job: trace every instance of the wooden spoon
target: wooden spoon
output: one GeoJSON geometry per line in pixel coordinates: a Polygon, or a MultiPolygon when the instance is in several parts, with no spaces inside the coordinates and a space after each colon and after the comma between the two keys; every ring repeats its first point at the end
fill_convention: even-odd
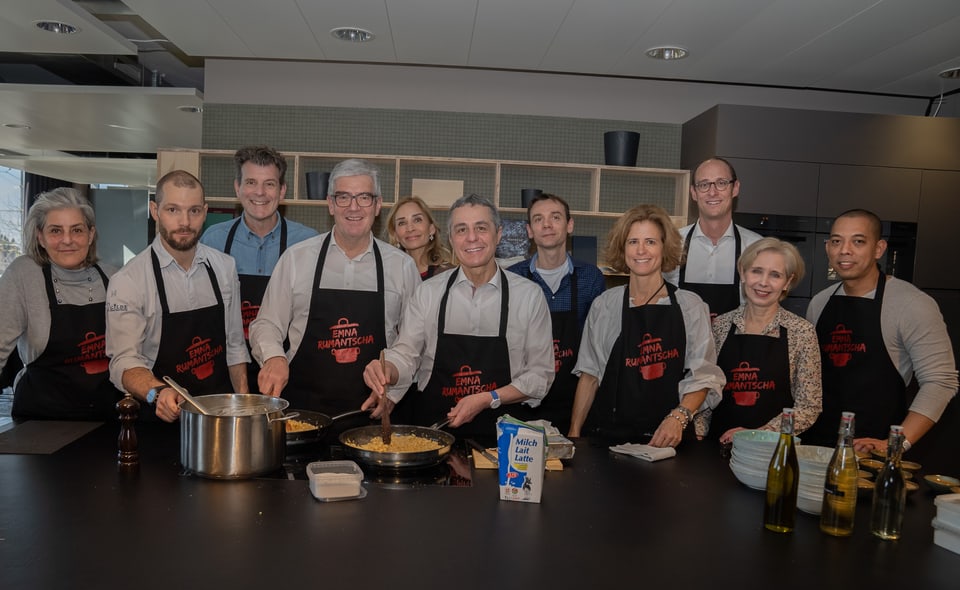
{"type": "MultiPolygon", "coordinates": [[[[383,404],[381,420],[381,436],[382,440],[385,445],[390,445],[391,441],[391,427],[389,417],[389,413],[386,407],[386,393],[385,391],[383,397],[381,400],[381,404],[383,404]]],[[[382,372],[386,375],[384,352],[382,349],[379,356],[379,360],[382,372]]]]}

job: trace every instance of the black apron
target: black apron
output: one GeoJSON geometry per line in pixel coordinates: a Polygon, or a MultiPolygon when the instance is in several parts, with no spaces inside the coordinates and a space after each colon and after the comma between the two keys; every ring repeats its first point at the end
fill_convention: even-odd
{"type": "MultiPolygon", "coordinates": [[[[670,284],[666,284],[670,302],[668,306],[651,304],[630,308],[629,303],[629,286],[625,287],[623,296],[621,330],[611,352],[589,417],[594,433],[607,440],[622,442],[648,442],[667,415],[680,404],[678,386],[683,377],[686,349],[685,323],[675,294],[677,288],[670,284]]],[[[684,440],[694,437],[693,428],[687,428],[683,436],[684,440]]]]}
{"type": "Polygon", "coordinates": [[[881,314],[886,278],[881,269],[879,274],[875,297],[871,299],[836,295],[839,285],[824,307],[816,326],[821,353],[823,396],[823,410],[815,424],[802,435],[803,443],[824,446],[835,446],[842,411],[856,412],[856,437],[886,439],[891,424],[900,424],[906,415],[907,407],[906,385],[888,353],[883,340],[881,326],[881,314]]]}
{"type": "MultiPolygon", "coordinates": [[[[415,424],[428,425],[445,420],[447,414],[460,399],[475,393],[491,391],[511,384],[512,377],[506,333],[509,305],[509,291],[507,279],[502,269],[498,269],[501,280],[501,303],[498,336],[480,336],[445,333],[446,308],[449,292],[460,272],[452,272],[438,310],[438,335],[431,377],[423,391],[418,394],[414,406],[415,424]]],[[[496,409],[486,408],[476,416],[473,421],[456,429],[457,437],[478,437],[485,441],[492,441],[496,435],[496,419],[506,412],[506,405],[496,409]]]]}
{"type": "Polygon", "coordinates": [[[377,291],[369,291],[320,288],[322,272],[331,239],[332,231],[325,239],[318,257],[314,278],[308,319],[302,341],[289,367],[289,381],[283,393],[291,408],[318,411],[332,416],[359,408],[370,394],[363,380],[364,367],[371,361],[378,358],[381,351],[386,347],[385,324],[384,275],[382,258],[375,239],[372,246],[376,262],[377,291]]]}
{"type": "Polygon", "coordinates": [[[689,283],[685,280],[686,258],[688,257],[691,237],[697,226],[692,226],[685,239],[683,253],[685,262],[679,268],[679,288],[697,293],[709,307],[711,320],[722,314],[737,308],[740,304],[740,277],[735,265],[741,254],[741,234],[734,223],[733,230],[735,241],[734,275],[732,284],[689,283]]]}
{"type": "MultiPolygon", "coordinates": [[[[251,393],[259,393],[258,382],[258,376],[260,368],[253,358],[248,333],[249,324],[255,319],[259,311],[270,276],[264,275],[239,274],[242,319],[244,336],[251,358],[247,368],[248,378],[248,386],[251,393]]],[[[223,252],[230,255],[234,238],[243,218],[241,215],[232,226],[227,236],[223,252]]],[[[285,252],[287,245],[287,226],[284,217],[279,215],[280,231],[279,256],[285,252]]]]}
{"type": "MultiPolygon", "coordinates": [[[[103,302],[74,305],[58,303],[50,265],[42,266],[50,312],[50,330],[47,345],[38,358],[28,364],[16,387],[11,413],[16,419],[104,420],[117,418],[116,402],[123,396],[110,382],[108,369],[109,361],[105,354],[105,315],[103,302]]],[[[94,265],[106,289],[108,279],[99,266],[94,265]]]]}
{"type": "Polygon", "coordinates": [[[209,263],[203,263],[218,303],[207,307],[171,313],[168,303],[160,265],[156,252],[151,249],[151,255],[162,313],[162,326],[157,358],[153,368],[154,375],[159,377],[170,376],[192,395],[202,395],[233,392],[233,388],[226,359],[226,328],[224,303],[216,275],[209,263]]]}
{"type": "MultiPolygon", "coordinates": [[[[532,409],[524,403],[515,409],[511,408],[511,414],[523,420],[532,420],[543,419],[549,421],[564,434],[569,430],[575,392],[579,377],[572,373],[578,355],[581,336],[578,309],[576,270],[570,274],[571,305],[568,311],[551,311],[555,374],[553,383],[547,395],[538,407],[532,409]]],[[[527,267],[527,278],[533,280],[533,273],[527,267]]]]}
{"type": "Polygon", "coordinates": [[[724,370],[726,381],[721,401],[713,411],[708,437],[716,439],[733,427],[758,428],[768,423],[770,419],[780,414],[783,407],[793,407],[790,374],[788,336],[787,329],[781,325],[779,331],[779,338],[753,334],[735,334],[736,326],[732,325],[718,356],[718,365],[724,370]]]}

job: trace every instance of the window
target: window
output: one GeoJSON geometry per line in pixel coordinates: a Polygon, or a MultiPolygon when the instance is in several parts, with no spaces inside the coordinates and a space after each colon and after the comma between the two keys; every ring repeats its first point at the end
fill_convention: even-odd
{"type": "Polygon", "coordinates": [[[20,170],[0,166],[0,276],[4,272],[11,262],[23,252],[22,232],[23,218],[23,200],[22,189],[23,175],[20,170]]]}

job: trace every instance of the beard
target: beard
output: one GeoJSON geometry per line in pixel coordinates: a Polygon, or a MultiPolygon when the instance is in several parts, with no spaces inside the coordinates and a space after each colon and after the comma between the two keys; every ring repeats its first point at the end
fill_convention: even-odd
{"type": "Polygon", "coordinates": [[[158,230],[162,239],[171,247],[178,251],[190,251],[197,245],[200,236],[199,232],[191,232],[191,236],[180,240],[175,239],[170,232],[163,226],[158,224],[158,230]]]}

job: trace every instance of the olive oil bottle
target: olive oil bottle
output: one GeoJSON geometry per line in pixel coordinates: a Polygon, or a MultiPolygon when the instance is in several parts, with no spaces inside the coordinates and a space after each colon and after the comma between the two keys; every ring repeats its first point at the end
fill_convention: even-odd
{"type": "Polygon", "coordinates": [[[794,528],[797,508],[796,504],[799,480],[799,468],[795,443],[793,435],[794,421],[794,408],[784,408],[781,419],[781,430],[779,440],[768,467],[764,516],[764,527],[775,532],[792,532],[794,528]]]}
{"type": "Polygon", "coordinates": [[[902,425],[891,425],[889,437],[886,462],[878,474],[875,483],[871,515],[871,532],[878,537],[885,540],[896,540],[900,538],[903,515],[905,510],[906,492],[906,484],[901,468],[901,459],[904,437],[902,425]]]}
{"type": "Polygon", "coordinates": [[[849,536],[853,533],[857,496],[858,465],[853,445],[854,433],[854,412],[843,412],[840,421],[838,442],[827,469],[825,481],[820,523],[820,531],[835,536],[849,536]]]}

